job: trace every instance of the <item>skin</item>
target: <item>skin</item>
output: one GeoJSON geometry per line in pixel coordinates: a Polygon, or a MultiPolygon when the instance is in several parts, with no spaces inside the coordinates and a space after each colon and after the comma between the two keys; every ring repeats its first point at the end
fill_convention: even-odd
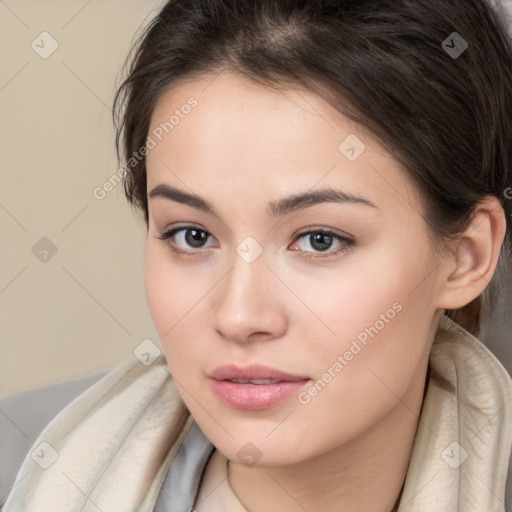
{"type": "Polygon", "coordinates": [[[149,220],[145,258],[145,284],[149,307],[180,395],[204,433],[229,460],[229,483],[242,504],[252,512],[271,510],[390,512],[406,476],[424,393],[429,352],[443,309],[462,307],[481,293],[494,273],[505,230],[505,216],[496,198],[486,198],[478,205],[473,220],[459,241],[448,244],[442,253],[434,251],[418,194],[399,163],[369,134],[307,90],[272,91],[235,74],[224,73],[214,78],[205,76],[173,86],[161,97],[152,114],[150,132],[193,96],[199,104],[147,154],[148,193],[163,182],[206,199],[215,209],[217,216],[160,196],[149,198],[149,220]],[[396,302],[403,308],[308,404],[301,404],[295,395],[270,408],[258,411],[237,410],[226,405],[213,393],[207,374],[219,365],[261,363],[289,373],[319,379],[365,328],[373,325],[396,302]],[[330,186],[372,201],[376,207],[358,203],[321,203],[277,218],[268,215],[268,203],[290,195],[316,190],[330,186]],[[312,244],[311,237],[298,234],[321,229],[352,238],[356,242],[335,255],[342,243],[334,237],[324,252],[312,244]],[[165,242],[157,237],[170,228],[191,225],[210,234],[201,247],[188,244],[184,230],[165,242]],[[355,134],[367,147],[355,161],[349,161],[337,147],[350,134],[355,134]],[[248,236],[253,237],[264,251],[250,264],[235,249],[248,236]],[[250,441],[262,456],[254,465],[243,465],[237,453],[250,441]],[[175,254],[171,246],[194,254],[175,254]]]}

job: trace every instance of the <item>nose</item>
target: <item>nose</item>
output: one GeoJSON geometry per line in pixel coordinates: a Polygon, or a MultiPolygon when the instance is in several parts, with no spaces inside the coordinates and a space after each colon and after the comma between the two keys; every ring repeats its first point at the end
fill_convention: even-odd
{"type": "Polygon", "coordinates": [[[278,290],[280,283],[273,273],[267,266],[268,262],[262,253],[255,261],[249,263],[235,253],[231,270],[219,284],[218,291],[217,308],[215,312],[215,327],[217,331],[223,338],[239,343],[245,343],[258,340],[262,341],[281,337],[285,333],[287,326],[286,308],[282,301],[282,296],[278,290]]]}

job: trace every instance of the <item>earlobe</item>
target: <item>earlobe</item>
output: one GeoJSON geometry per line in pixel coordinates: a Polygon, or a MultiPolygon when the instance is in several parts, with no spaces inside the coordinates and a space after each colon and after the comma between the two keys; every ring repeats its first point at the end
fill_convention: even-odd
{"type": "Polygon", "coordinates": [[[506,230],[506,221],[503,209],[498,199],[493,196],[488,196],[481,201],[476,206],[470,222],[465,230],[455,243],[455,247],[451,257],[442,264],[446,271],[439,274],[447,276],[441,283],[441,288],[438,295],[437,308],[442,309],[458,309],[469,303],[483,292],[490,282],[495,271],[506,230]]]}

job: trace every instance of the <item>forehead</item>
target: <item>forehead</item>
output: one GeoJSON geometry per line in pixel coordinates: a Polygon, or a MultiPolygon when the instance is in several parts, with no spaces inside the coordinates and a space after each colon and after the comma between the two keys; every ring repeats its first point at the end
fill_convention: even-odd
{"type": "Polygon", "coordinates": [[[279,197],[290,192],[292,187],[302,190],[317,186],[335,186],[353,193],[363,193],[383,205],[419,208],[418,199],[402,167],[378,142],[370,133],[333,108],[312,92],[302,89],[271,90],[236,74],[223,73],[184,81],[169,88],[161,97],[152,114],[148,135],[155,140],[156,146],[147,154],[148,189],[163,182],[179,184],[178,176],[185,176],[195,191],[215,193],[219,185],[236,192],[262,193],[266,191],[279,197]],[[267,189],[261,184],[270,184],[267,189]]]}
{"type": "MultiPolygon", "coordinates": [[[[295,154],[308,152],[312,145],[322,145],[324,149],[330,146],[336,153],[340,135],[348,130],[362,132],[362,128],[357,126],[324,102],[320,97],[305,89],[293,88],[275,90],[250,81],[244,76],[231,73],[222,73],[188,80],[171,87],[162,95],[153,112],[150,125],[150,132],[168,122],[174,114],[180,114],[180,109],[188,112],[181,115],[178,124],[175,116],[172,134],[175,141],[191,136],[202,140],[201,148],[207,148],[212,141],[219,150],[239,146],[241,139],[245,140],[245,149],[265,145],[273,150],[272,154],[282,155],[293,150],[295,154]],[[187,104],[193,97],[198,104],[189,110],[187,104]]],[[[363,133],[367,144],[371,142],[370,133],[363,133]]]]}

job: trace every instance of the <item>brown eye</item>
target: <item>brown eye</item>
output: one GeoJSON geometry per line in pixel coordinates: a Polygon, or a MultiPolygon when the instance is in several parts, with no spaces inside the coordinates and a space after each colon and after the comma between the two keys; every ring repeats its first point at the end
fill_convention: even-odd
{"type": "Polygon", "coordinates": [[[204,246],[205,243],[211,235],[209,232],[194,226],[181,226],[183,227],[174,228],[160,234],[157,238],[167,242],[171,242],[171,248],[177,252],[196,252],[194,251],[187,251],[187,249],[200,249],[208,246],[204,246]]]}
{"type": "Polygon", "coordinates": [[[330,231],[322,230],[312,230],[300,234],[296,239],[301,241],[303,240],[308,243],[303,244],[304,249],[299,249],[301,252],[312,253],[306,257],[316,257],[315,252],[320,257],[333,255],[348,250],[350,246],[354,244],[353,240],[330,231]],[[334,244],[338,248],[330,250],[334,244]],[[312,250],[308,250],[308,245],[312,250]],[[326,253],[325,255],[320,253],[326,253]]]}

